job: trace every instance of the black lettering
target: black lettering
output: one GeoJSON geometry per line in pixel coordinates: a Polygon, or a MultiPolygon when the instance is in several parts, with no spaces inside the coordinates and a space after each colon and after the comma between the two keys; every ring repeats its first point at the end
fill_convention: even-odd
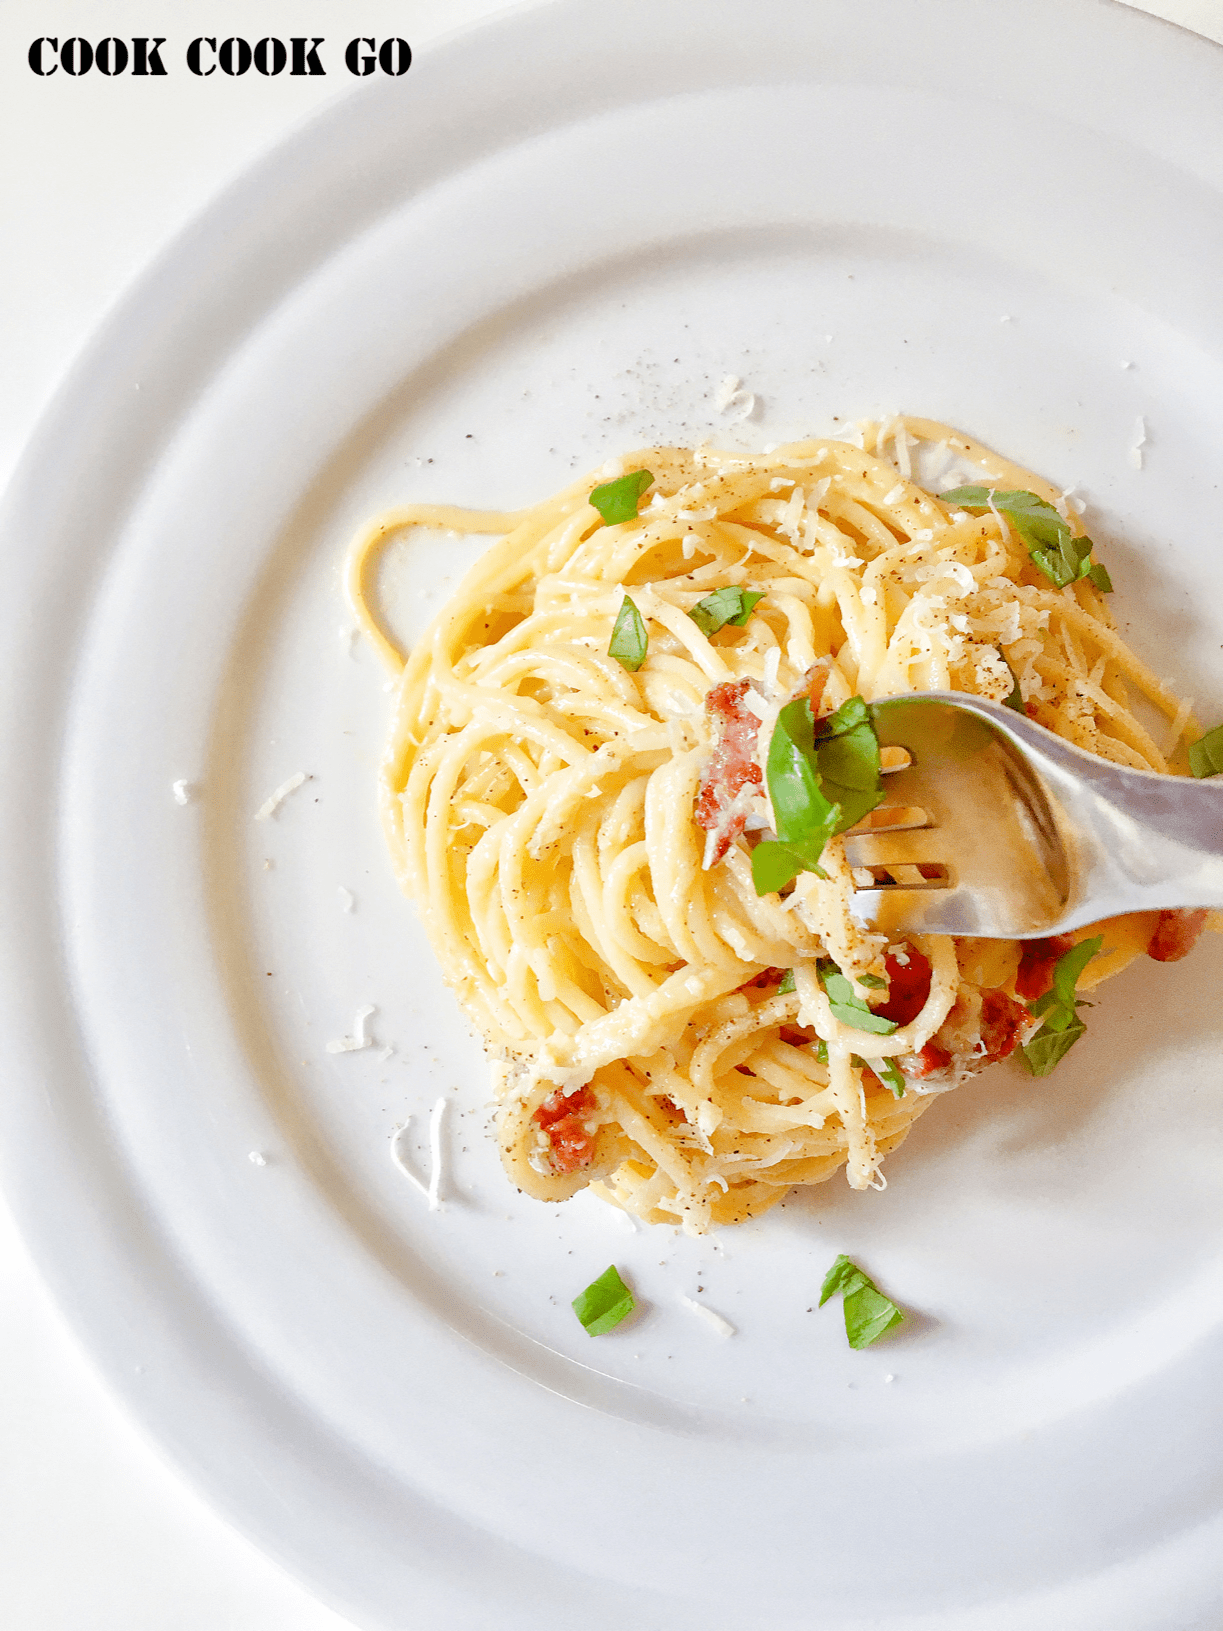
{"type": "Polygon", "coordinates": [[[42,55],[42,49],[44,45],[50,46],[54,51],[58,53],[58,38],[50,37],[40,37],[31,44],[28,54],[29,65],[34,72],[43,77],[48,77],[58,71],[58,63],[48,68],[43,66],[42,55]]]}
{"type": "Polygon", "coordinates": [[[287,64],[288,54],[286,46],[279,38],[266,37],[256,43],[253,53],[254,64],[258,72],[265,76],[272,77],[281,73],[287,64]]]}
{"type": "Polygon", "coordinates": [[[385,74],[399,76],[407,72],[411,65],[412,53],[406,40],[396,37],[384,41],[379,49],[378,56],[379,64],[385,74]]]}
{"type": "Polygon", "coordinates": [[[324,43],[324,37],[312,37],[309,43],[305,37],[291,37],[292,57],[291,76],[309,76],[325,75],[325,70],[317,54],[317,47],[324,43]],[[311,49],[306,49],[308,42],[311,49]]]}
{"type": "Polygon", "coordinates": [[[345,54],[345,61],[350,73],[362,77],[369,76],[375,71],[376,63],[375,51],[377,46],[373,38],[356,38],[349,42],[345,54]],[[360,46],[367,46],[369,54],[360,55],[360,46]]]}
{"type": "Polygon", "coordinates": [[[190,71],[200,77],[206,77],[217,70],[215,62],[211,63],[207,68],[201,67],[201,48],[207,45],[215,56],[217,43],[215,37],[197,37],[188,46],[186,56],[187,63],[190,71]]]}
{"type": "Polygon", "coordinates": [[[101,72],[108,76],[121,75],[126,70],[129,60],[129,53],[127,45],[122,39],[115,37],[107,37],[98,43],[95,52],[95,62],[101,72]]]}
{"type": "Polygon", "coordinates": [[[218,58],[222,71],[232,77],[239,77],[245,74],[251,66],[252,54],[250,45],[244,38],[230,37],[222,42],[218,52],[218,58]]]}
{"type": "Polygon", "coordinates": [[[92,67],[94,58],[93,48],[89,41],[80,36],[66,39],[60,51],[60,64],[71,76],[81,76],[88,73],[92,67]]]}
{"type": "MultiPolygon", "coordinates": [[[[165,76],[167,71],[160,57],[159,48],[166,43],[165,37],[135,37],[132,42],[134,57],[132,73],[137,76],[165,76]]],[[[200,42],[196,40],[192,45],[197,48],[200,42]]],[[[188,56],[190,61],[190,46],[188,56]]],[[[198,61],[198,48],[196,53],[198,61]]],[[[194,71],[199,72],[198,67],[194,71]]]]}

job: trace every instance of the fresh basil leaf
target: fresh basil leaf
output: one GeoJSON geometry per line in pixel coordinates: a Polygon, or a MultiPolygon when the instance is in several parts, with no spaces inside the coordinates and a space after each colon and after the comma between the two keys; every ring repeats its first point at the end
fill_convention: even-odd
{"type": "Polygon", "coordinates": [[[1101,593],[1110,593],[1114,590],[1107,570],[1102,563],[1096,562],[1091,565],[1086,575],[1101,593]]]}
{"type": "Polygon", "coordinates": [[[778,994],[785,994],[794,993],[796,990],[795,969],[792,967],[786,970],[779,987],[778,994]]]}
{"type": "Polygon", "coordinates": [[[992,508],[1006,515],[1028,550],[1030,558],[1057,587],[1064,587],[1080,578],[1092,576],[1098,588],[1112,589],[1106,569],[1091,564],[1092,541],[1085,536],[1075,538],[1069,524],[1052,506],[1027,490],[991,490],[981,486],[967,486],[939,494],[942,502],[972,509],[992,508]]]}
{"type": "Polygon", "coordinates": [[[842,1254],[836,1260],[824,1279],[819,1300],[820,1307],[838,1292],[842,1292],[846,1333],[850,1346],[856,1349],[864,1349],[904,1319],[903,1312],[884,1296],[860,1268],[842,1254]]]}
{"type": "Polygon", "coordinates": [[[863,792],[872,792],[878,789],[880,776],[880,749],[873,725],[867,722],[828,738],[820,737],[817,746],[817,758],[821,777],[840,786],[863,792]]]}
{"type": "Polygon", "coordinates": [[[859,1350],[866,1348],[896,1325],[902,1322],[904,1317],[900,1309],[869,1283],[845,1294],[843,1306],[846,1334],[850,1347],[859,1350]]]}
{"type": "Polygon", "coordinates": [[[1030,1073],[1035,1077],[1047,1076],[1064,1057],[1074,1043],[1085,1033],[1086,1025],[1075,1016],[1063,1029],[1052,1029],[1047,1022],[1021,1050],[1030,1073]]]}
{"type": "Polygon", "coordinates": [[[859,977],[858,984],[871,989],[888,989],[888,981],[882,977],[868,973],[859,977]]]}
{"type": "Polygon", "coordinates": [[[764,598],[765,592],[745,590],[738,586],[726,586],[716,590],[696,604],[688,614],[706,636],[710,637],[725,626],[745,627],[757,602],[764,598]]]}
{"type": "Polygon", "coordinates": [[[654,480],[652,473],[644,469],[640,469],[598,486],[589,495],[589,502],[596,508],[605,524],[611,525],[628,521],[636,518],[641,497],[654,480]]]}
{"type": "Polygon", "coordinates": [[[1104,936],[1100,935],[1079,942],[1058,960],[1053,973],[1053,990],[1062,1003],[1072,1007],[1075,1000],[1075,987],[1087,965],[1101,950],[1104,936]]]}
{"type": "Polygon", "coordinates": [[[635,1302],[632,1292],[622,1279],[616,1267],[612,1265],[573,1300],[572,1305],[575,1313],[589,1335],[596,1336],[612,1330],[635,1310],[635,1302]]]}
{"type": "Polygon", "coordinates": [[[648,636],[645,624],[638,609],[629,596],[625,595],[609,643],[608,654],[617,660],[630,672],[635,672],[642,666],[647,654],[648,636]]]}
{"type": "Polygon", "coordinates": [[[869,1283],[864,1273],[845,1255],[841,1253],[827,1273],[822,1284],[818,1307],[822,1307],[836,1293],[854,1289],[869,1283]]]}
{"type": "Polygon", "coordinates": [[[905,1077],[893,1059],[878,1059],[868,1062],[868,1066],[874,1073],[892,1092],[896,1099],[905,1097],[906,1085],[905,1077]]]}
{"type": "MultiPolygon", "coordinates": [[[[817,862],[827,836],[832,836],[830,827],[824,836],[802,846],[789,845],[777,841],[765,840],[758,843],[752,852],[752,871],[754,888],[757,895],[780,891],[804,870],[811,871],[823,879],[828,875],[817,862]]],[[[840,807],[832,806],[834,816],[840,807]]]]}
{"type": "Polygon", "coordinates": [[[1011,676],[1013,683],[1011,692],[1003,701],[1004,705],[1026,716],[1026,710],[1018,678],[1000,648],[999,653],[1011,676]]]}
{"type": "Polygon", "coordinates": [[[1027,1006],[1034,1017],[1043,1017],[1044,1024],[1021,1050],[1026,1063],[1033,1076],[1047,1076],[1085,1031],[1086,1027],[1076,1010],[1084,1004],[1074,995],[1077,982],[1087,965],[1102,949],[1103,936],[1096,936],[1076,944],[1055,964],[1052,988],[1027,1006]]]}
{"type": "Polygon", "coordinates": [[[816,725],[809,700],[804,696],[785,705],[779,712],[766,759],[766,774],[777,839],[758,844],[753,852],[753,880],[758,895],[783,887],[803,870],[812,870],[823,876],[818,863],[827,839],[852,826],[881,801],[879,746],[869,711],[861,697],[851,699],[826,720],[816,725]]]}
{"type": "Polygon", "coordinates": [[[820,1063],[826,1066],[829,1062],[828,1045],[826,1039],[817,1037],[814,1050],[816,1060],[820,1063]]]}
{"type": "Polygon", "coordinates": [[[939,493],[940,501],[947,505],[967,509],[989,507],[990,489],[980,485],[967,485],[939,493]]]}
{"type": "Polygon", "coordinates": [[[834,1017],[844,1025],[874,1034],[889,1035],[898,1028],[897,1023],[873,1012],[856,993],[852,983],[831,960],[824,959],[818,965],[821,980],[834,1017]]]}
{"type": "Polygon", "coordinates": [[[831,715],[819,721],[817,734],[821,740],[870,724],[872,717],[870,709],[861,696],[855,696],[848,699],[831,715]]]}
{"type": "Polygon", "coordinates": [[[1201,779],[1223,773],[1223,725],[1214,728],[1189,747],[1188,754],[1191,771],[1195,777],[1201,779]]]}

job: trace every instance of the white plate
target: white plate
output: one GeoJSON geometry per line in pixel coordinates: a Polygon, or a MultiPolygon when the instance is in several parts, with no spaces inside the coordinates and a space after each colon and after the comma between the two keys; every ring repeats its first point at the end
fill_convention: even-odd
{"type": "MultiPolygon", "coordinates": [[[[348,535],[377,506],[418,497],[515,506],[640,443],[705,439],[755,446],[895,408],[945,417],[1088,497],[1130,639],[1212,719],[1223,712],[1217,481],[1223,426],[1223,149],[1220,53],[1196,39],[1106,4],[871,4],[622,0],[528,10],[434,52],[293,140],[207,215],[132,296],[79,367],[23,467],[6,514],[7,787],[6,1028],[14,1070],[2,1109],[7,1187],[49,1277],[112,1380],[178,1461],[249,1534],[364,1626],[496,1627],[1108,1627],[1110,1631],[1213,1623],[1223,1605],[1219,1389],[1223,1139],[1217,1082],[1219,941],[1179,967],[1135,966],[1108,988],[1074,1057],[1046,1084],[1002,1068],[934,1108],[890,1163],[887,1194],[852,1195],[840,1181],[713,1242],[638,1231],[585,1198],[554,1212],[508,1192],[486,1131],[484,1066],[388,873],[372,803],[387,698],[372,656],[350,643],[337,578],[348,535]],[[823,1270],[845,1249],[913,1312],[886,1346],[850,1353],[834,1308],[812,1313],[823,1270]],[[393,1127],[413,1116],[405,1151],[425,1169],[427,1110],[448,1098],[446,1207],[432,1214],[387,1158],[393,1127]],[[592,1344],[567,1303],[614,1259],[647,1305],[636,1323],[592,1344]],[[756,419],[731,426],[712,400],[729,373],[760,397],[756,419]],[[299,768],[312,776],[265,824],[251,818],[270,791],[299,768]],[[377,1048],[328,1054],[369,1002],[377,1048]],[[724,1341],[681,1306],[697,1294],[738,1328],[724,1341]],[[1127,460],[1139,415],[1148,427],[1143,469],[1127,460]]],[[[406,620],[418,627],[471,553],[460,543],[404,548],[406,620]]]]}

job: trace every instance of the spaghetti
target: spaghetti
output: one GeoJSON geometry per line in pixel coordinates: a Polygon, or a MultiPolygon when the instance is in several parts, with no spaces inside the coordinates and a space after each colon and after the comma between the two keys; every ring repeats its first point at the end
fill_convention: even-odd
{"type": "MultiPolygon", "coordinates": [[[[940,424],[912,418],[861,427],[860,441],[807,440],[756,456],[654,447],[600,471],[601,482],[645,470],[647,494],[630,519],[605,525],[583,479],[536,507],[504,515],[417,504],[378,516],[353,544],[349,596],[366,632],[399,682],[381,781],[382,812],[398,879],[416,903],[445,976],[482,1033],[493,1062],[501,1155],[512,1182],[539,1200],[562,1200],[586,1187],[648,1221],[678,1223],[694,1233],[749,1217],[845,1166],[851,1187],[883,1187],[880,1164],[938,1092],[1010,1052],[1034,1027],[1023,1001],[1048,988],[1060,945],[926,938],[890,945],[851,918],[853,879],[837,837],[785,893],[756,893],[750,850],[772,824],[761,772],[771,729],[786,703],[806,694],[824,717],[856,695],[869,701],[916,690],[955,690],[1003,701],[1018,687],[1029,715],[1081,747],[1128,766],[1177,771],[1198,729],[1189,711],[1125,646],[1091,577],[1055,588],[998,507],[944,505],[915,478],[1021,489],[1059,510],[1076,540],[1080,524],[1054,488],[940,424]],[[406,661],[371,607],[373,571],[384,544],[412,526],[496,536],[406,661]],[[649,642],[637,667],[608,654],[628,595],[649,642]],[[889,1021],[877,1032],[844,1022],[822,973],[834,964],[859,1005],[889,1021]],[[748,613],[711,631],[694,610],[722,590],[748,613]],[[1138,700],[1170,722],[1162,746],[1135,709],[1138,700]]],[[[1146,916],[1112,923],[1082,985],[1095,984],[1174,926],[1146,916]]]]}

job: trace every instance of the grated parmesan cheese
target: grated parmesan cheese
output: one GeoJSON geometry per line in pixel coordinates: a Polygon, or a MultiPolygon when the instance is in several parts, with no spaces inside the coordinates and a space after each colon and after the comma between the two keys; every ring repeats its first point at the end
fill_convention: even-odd
{"type": "Polygon", "coordinates": [[[303,785],[310,778],[306,772],[298,771],[291,776],[276,789],[255,813],[254,820],[259,821],[269,819],[288,796],[303,785]]]}
{"type": "Polygon", "coordinates": [[[337,892],[341,911],[345,913],[352,913],[355,905],[355,898],[350,890],[343,886],[339,886],[337,892]]]}
{"type": "Polygon", "coordinates": [[[366,1022],[376,1011],[375,1005],[368,1005],[358,1010],[355,1018],[353,1035],[327,1042],[325,1046],[327,1052],[333,1054],[360,1051],[372,1045],[372,1037],[367,1033],[366,1022]]]}
{"type": "Polygon", "coordinates": [[[1148,441],[1144,417],[1140,416],[1136,420],[1133,436],[1134,438],[1129,449],[1128,456],[1129,463],[1134,469],[1141,470],[1143,466],[1143,454],[1142,450],[1148,441]]]}
{"type": "Polygon", "coordinates": [[[185,806],[191,802],[195,791],[191,783],[184,779],[172,782],[172,792],[175,802],[180,806],[185,806]]]}
{"type": "Polygon", "coordinates": [[[736,1334],[736,1329],[730,1322],[710,1308],[698,1302],[680,1292],[678,1300],[720,1336],[726,1338],[736,1334]]]}

